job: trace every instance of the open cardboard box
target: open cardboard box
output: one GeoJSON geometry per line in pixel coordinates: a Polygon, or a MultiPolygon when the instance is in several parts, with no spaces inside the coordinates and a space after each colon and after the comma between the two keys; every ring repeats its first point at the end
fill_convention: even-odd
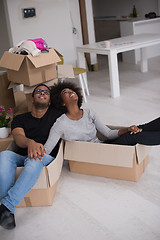
{"type": "MultiPolygon", "coordinates": [[[[105,177],[126,180],[128,180],[137,182],[147,166],[149,157],[148,156],[151,147],[143,145],[137,144],[134,146],[115,145],[99,143],[83,142],[75,141],[73,142],[65,141],[64,159],[69,160],[70,171],[73,172],[92,175],[105,177]]],[[[113,129],[120,129],[117,127],[110,127],[113,129]]]]}
{"type": "Polygon", "coordinates": [[[0,66],[6,68],[9,81],[11,81],[17,83],[21,83],[28,86],[32,86],[41,83],[48,81],[52,79],[57,78],[56,63],[60,61],[62,61],[61,60],[58,55],[55,51],[54,49],[50,49],[48,53],[42,53],[34,58],[32,55],[24,55],[12,53],[5,51],[0,61],[0,66]]]}
{"type": "MultiPolygon", "coordinates": [[[[48,166],[44,167],[39,178],[38,179],[36,183],[30,191],[26,195],[23,199],[18,207],[22,207],[41,206],[45,206],[52,205],[56,190],[56,189],[61,172],[63,163],[63,153],[64,141],[61,141],[58,153],[55,159],[48,166]]],[[[16,173],[16,180],[18,177],[24,168],[22,167],[18,167],[16,173]]],[[[11,150],[15,149],[15,144],[13,141],[7,149],[11,150]]]]}

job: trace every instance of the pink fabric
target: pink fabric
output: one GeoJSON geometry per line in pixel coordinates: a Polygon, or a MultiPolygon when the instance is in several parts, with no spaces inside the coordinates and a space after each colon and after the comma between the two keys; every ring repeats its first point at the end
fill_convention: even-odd
{"type": "Polygon", "coordinates": [[[39,38],[35,39],[28,39],[28,41],[33,41],[36,45],[37,48],[42,51],[47,50],[45,46],[45,43],[43,39],[42,38],[39,38]]]}

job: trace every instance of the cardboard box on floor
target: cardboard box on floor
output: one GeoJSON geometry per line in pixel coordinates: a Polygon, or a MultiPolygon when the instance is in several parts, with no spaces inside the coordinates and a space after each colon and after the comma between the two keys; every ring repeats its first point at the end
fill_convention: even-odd
{"type": "Polygon", "coordinates": [[[10,136],[6,138],[0,138],[0,152],[6,150],[9,145],[10,145],[13,140],[13,136],[12,135],[8,135],[10,136]]]}
{"type": "MultiPolygon", "coordinates": [[[[138,144],[134,146],[127,146],[98,143],[84,142],[75,141],[73,142],[65,141],[64,159],[69,160],[70,171],[73,172],[92,175],[105,177],[126,180],[133,181],[137,182],[147,166],[149,157],[148,156],[151,147],[146,146],[138,144]]],[[[110,127],[114,129],[117,127],[110,127]]]]}
{"type": "MultiPolygon", "coordinates": [[[[11,82],[9,86],[9,89],[13,89],[14,96],[16,108],[15,110],[16,114],[19,114],[24,112],[31,111],[32,103],[32,93],[36,85],[34,86],[26,86],[22,84],[19,84],[11,82]]],[[[45,82],[46,85],[50,87],[54,85],[54,84],[58,82],[58,79],[64,79],[65,78],[70,79],[74,78],[74,76],[73,67],[70,65],[59,65],[57,69],[58,78],[45,82]]]]}
{"type": "Polygon", "coordinates": [[[58,55],[55,51],[54,49],[50,49],[48,53],[42,53],[34,58],[32,55],[24,55],[12,53],[8,52],[9,51],[4,52],[4,53],[0,61],[0,66],[6,68],[9,81],[11,81],[17,83],[21,83],[27,86],[31,86],[48,81],[52,79],[57,78],[56,63],[60,61],[62,61],[61,60],[58,55]]]}
{"type": "Polygon", "coordinates": [[[6,71],[0,71],[0,105],[5,107],[7,109],[11,107],[12,109],[15,105],[14,96],[13,94],[13,90],[12,89],[8,89],[8,87],[10,83],[7,77],[7,75],[6,71]]]}
{"type": "MultiPolygon", "coordinates": [[[[63,163],[63,151],[64,143],[65,142],[61,141],[58,153],[56,157],[48,166],[44,167],[36,183],[30,191],[26,195],[23,199],[18,207],[24,207],[41,206],[45,206],[52,205],[56,190],[56,189],[61,172],[63,163]]],[[[16,173],[16,180],[18,177],[24,168],[22,167],[18,167],[16,173]]],[[[12,144],[7,148],[11,150],[16,149],[13,141],[12,144]]]]}

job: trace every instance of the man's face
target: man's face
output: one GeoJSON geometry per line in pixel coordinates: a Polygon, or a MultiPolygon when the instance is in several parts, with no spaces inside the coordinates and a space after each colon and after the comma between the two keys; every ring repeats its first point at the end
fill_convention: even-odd
{"type": "Polygon", "coordinates": [[[43,86],[40,86],[36,88],[33,99],[33,103],[35,107],[41,109],[41,108],[44,109],[48,107],[49,107],[50,103],[50,92],[47,87],[43,86]]]}

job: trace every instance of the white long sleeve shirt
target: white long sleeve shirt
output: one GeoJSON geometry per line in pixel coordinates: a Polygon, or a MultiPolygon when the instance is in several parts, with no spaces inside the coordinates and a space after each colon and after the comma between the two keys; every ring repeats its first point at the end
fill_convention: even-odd
{"type": "Polygon", "coordinates": [[[66,114],[64,114],[56,120],[50,131],[49,137],[44,146],[47,154],[51,154],[50,153],[55,146],[59,140],[60,138],[65,140],[72,141],[76,141],[97,142],[101,142],[97,137],[97,132],[98,130],[101,134],[109,139],[116,139],[118,136],[118,131],[120,130],[112,130],[105,125],[103,123],[98,117],[94,111],[89,109],[83,109],[83,116],[81,119],[77,120],[72,120],[67,117],[66,114]]]}

